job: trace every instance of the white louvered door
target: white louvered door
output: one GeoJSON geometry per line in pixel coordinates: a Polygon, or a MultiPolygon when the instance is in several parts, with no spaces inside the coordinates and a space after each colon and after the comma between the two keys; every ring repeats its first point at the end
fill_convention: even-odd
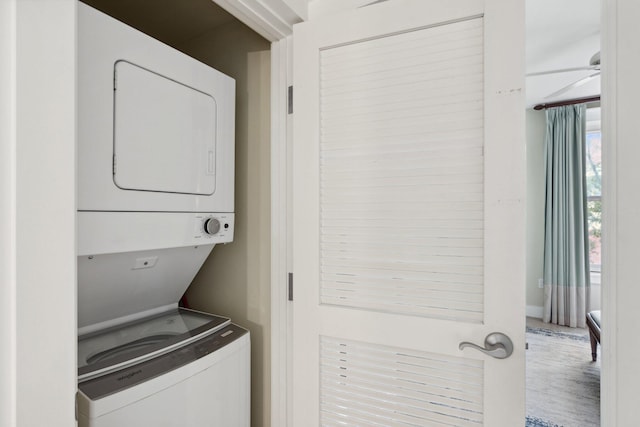
{"type": "Polygon", "coordinates": [[[293,426],[470,426],[509,427],[524,425],[524,108],[523,93],[524,5],[520,0],[390,0],[337,16],[298,25],[294,31],[294,183],[293,426]],[[515,347],[513,356],[500,361],[472,349],[458,350],[461,340],[483,345],[485,336],[496,331],[510,335],[515,347]]]}

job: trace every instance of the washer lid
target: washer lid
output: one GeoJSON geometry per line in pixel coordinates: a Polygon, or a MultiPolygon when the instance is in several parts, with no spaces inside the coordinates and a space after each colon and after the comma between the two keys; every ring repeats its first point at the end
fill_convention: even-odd
{"type": "MultiPolygon", "coordinates": [[[[232,369],[229,375],[241,382],[239,377],[248,375],[250,344],[248,331],[232,323],[210,335],[158,357],[79,383],[79,412],[94,420],[139,402],[136,397],[123,395],[109,399],[101,399],[151,380],[156,380],[169,372],[183,368],[181,372],[163,380],[148,383],[144,390],[134,393],[144,400],[164,391],[189,379],[193,375],[212,369],[217,365],[222,369],[232,369]],[[233,359],[230,366],[225,360],[233,359]],[[205,358],[204,363],[196,363],[205,358]]],[[[237,396],[229,388],[228,379],[212,385],[222,393],[237,396]]]]}
{"type": "Polygon", "coordinates": [[[143,319],[113,328],[79,337],[78,342],[78,372],[79,380],[87,380],[130,365],[159,356],[217,331],[230,323],[230,319],[191,310],[180,308],[162,314],[143,319]]]}

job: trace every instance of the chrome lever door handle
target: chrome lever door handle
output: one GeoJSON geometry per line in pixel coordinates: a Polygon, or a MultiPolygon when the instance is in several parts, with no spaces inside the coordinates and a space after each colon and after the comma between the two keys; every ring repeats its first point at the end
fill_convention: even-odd
{"type": "Polygon", "coordinates": [[[500,359],[508,358],[513,352],[513,344],[510,338],[504,334],[499,332],[495,332],[488,335],[485,339],[485,348],[470,342],[461,342],[459,345],[459,349],[461,350],[467,347],[471,347],[495,358],[500,359]]]}

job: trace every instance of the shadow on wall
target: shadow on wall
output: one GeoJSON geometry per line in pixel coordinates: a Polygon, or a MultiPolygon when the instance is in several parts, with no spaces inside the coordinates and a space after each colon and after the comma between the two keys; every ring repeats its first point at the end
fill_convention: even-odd
{"type": "Polygon", "coordinates": [[[186,293],[186,299],[192,308],[228,317],[251,332],[252,380],[252,427],[258,427],[270,425],[270,214],[270,44],[240,22],[231,22],[184,44],[180,50],[236,79],[236,133],[235,234],[233,244],[216,246],[186,293]]]}

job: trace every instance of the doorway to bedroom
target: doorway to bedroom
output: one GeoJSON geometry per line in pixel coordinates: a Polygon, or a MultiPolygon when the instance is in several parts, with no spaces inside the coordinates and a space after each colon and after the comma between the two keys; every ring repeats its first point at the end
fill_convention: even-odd
{"type": "Polygon", "coordinates": [[[600,106],[600,0],[567,0],[560,4],[551,0],[527,0],[527,40],[526,65],[527,109],[526,113],[527,175],[527,267],[526,290],[527,318],[527,426],[600,426],[600,379],[601,369],[598,343],[596,339],[594,359],[586,314],[600,309],[601,282],[602,184],[600,106]]]}

